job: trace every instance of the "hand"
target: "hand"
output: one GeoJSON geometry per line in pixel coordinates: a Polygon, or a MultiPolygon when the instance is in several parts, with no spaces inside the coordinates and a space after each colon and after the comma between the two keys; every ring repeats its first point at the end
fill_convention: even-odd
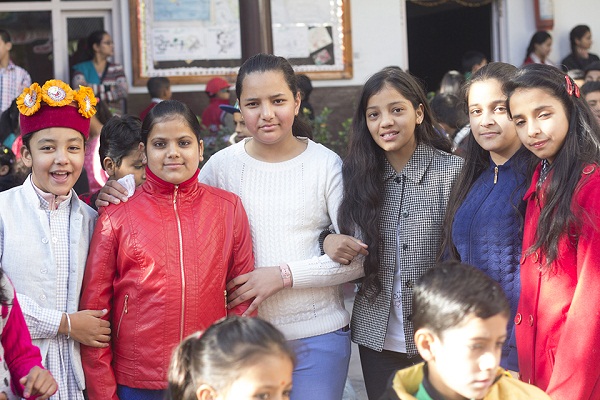
{"type": "Polygon", "coordinates": [[[56,382],[48,370],[43,369],[35,365],[26,376],[21,378],[19,382],[24,386],[23,396],[27,399],[32,396],[39,396],[36,398],[42,400],[47,399],[57,391],[57,384],[56,382]]]}
{"type": "MultiPolygon", "coordinates": [[[[109,322],[101,318],[107,314],[108,310],[84,310],[70,314],[71,328],[70,337],[80,343],[92,347],[104,348],[108,346],[111,331],[109,322]]],[[[65,327],[61,321],[61,328],[59,328],[59,333],[68,334],[68,324],[65,316],[62,317],[67,326],[65,327]]]]}
{"type": "Polygon", "coordinates": [[[110,204],[119,204],[128,200],[128,192],[126,188],[125,188],[115,180],[108,180],[104,187],[100,190],[99,194],[95,203],[96,207],[104,207],[110,204]]]}
{"type": "Polygon", "coordinates": [[[1,392],[0,395],[0,400],[8,400],[7,396],[5,392],[1,392]]]}
{"type": "Polygon", "coordinates": [[[247,309],[242,316],[248,316],[254,312],[263,301],[283,289],[283,282],[279,267],[260,267],[251,272],[238,276],[227,283],[228,297],[228,308],[230,309],[250,299],[255,298],[247,309]],[[232,293],[228,292],[235,289],[232,293]]]}
{"type": "Polygon", "coordinates": [[[351,236],[339,234],[329,234],[325,239],[323,243],[323,248],[325,252],[332,260],[341,264],[348,265],[359,253],[365,256],[369,254],[367,249],[368,247],[364,242],[351,236]]]}

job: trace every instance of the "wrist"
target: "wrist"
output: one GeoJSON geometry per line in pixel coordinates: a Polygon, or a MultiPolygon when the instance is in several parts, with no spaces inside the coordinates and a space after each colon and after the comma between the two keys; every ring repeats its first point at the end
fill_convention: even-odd
{"type": "Polygon", "coordinates": [[[287,288],[292,287],[293,284],[291,271],[288,264],[281,264],[279,267],[282,281],[283,283],[283,288],[287,288]]]}

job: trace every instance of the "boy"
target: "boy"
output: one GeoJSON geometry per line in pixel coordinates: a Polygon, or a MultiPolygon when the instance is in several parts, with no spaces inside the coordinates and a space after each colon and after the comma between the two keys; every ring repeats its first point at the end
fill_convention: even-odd
{"type": "Polygon", "coordinates": [[[430,400],[463,399],[550,399],[542,390],[513,378],[499,366],[502,346],[506,339],[506,328],[510,314],[510,306],[500,286],[479,269],[457,262],[445,262],[425,273],[415,287],[413,293],[413,321],[415,332],[415,342],[419,352],[425,362],[399,371],[394,376],[392,384],[382,399],[426,399],[430,400]]]}
{"type": "Polygon", "coordinates": [[[224,124],[225,112],[219,108],[219,105],[229,105],[230,94],[229,89],[231,85],[224,79],[220,77],[214,77],[206,84],[206,92],[209,97],[209,105],[203,112],[201,118],[202,123],[212,134],[216,134],[224,124]]]}
{"type": "Polygon", "coordinates": [[[148,80],[147,84],[147,88],[149,93],[151,97],[151,102],[149,106],[140,113],[140,118],[143,122],[143,120],[152,108],[162,101],[171,99],[172,94],[169,79],[165,77],[153,77],[148,80]]]}
{"type": "Polygon", "coordinates": [[[72,189],[81,173],[84,160],[85,141],[89,134],[90,118],[95,112],[95,98],[90,88],[82,88],[76,93],[62,81],[50,80],[42,88],[36,83],[25,89],[18,99],[23,146],[21,150],[22,160],[32,171],[23,184],[0,194],[0,263],[6,274],[12,281],[34,344],[40,348],[43,364],[56,379],[59,389],[52,399],[82,399],[85,386],[79,347],[80,343],[105,348],[110,336],[109,322],[100,319],[106,314],[106,310],[89,310],[77,311],[87,253],[96,218],[96,212],[81,202],[72,189]],[[79,105],[72,106],[73,98],[79,105]]]}
{"type": "Polygon", "coordinates": [[[243,119],[239,105],[237,101],[234,106],[228,105],[219,105],[220,109],[232,115],[235,126],[234,132],[228,140],[230,144],[234,144],[242,140],[247,137],[250,137],[251,135],[243,119]]]}
{"type": "Polygon", "coordinates": [[[30,76],[26,70],[14,64],[10,58],[10,51],[12,47],[11,37],[8,31],[0,28],[0,113],[9,108],[11,103],[21,92],[25,88],[31,84],[31,80],[30,76]]]}
{"type": "Polygon", "coordinates": [[[595,61],[587,65],[584,71],[584,80],[585,82],[594,81],[600,81],[600,61],[595,61]]]}
{"type": "Polygon", "coordinates": [[[581,88],[581,92],[585,100],[594,114],[599,124],[600,124],[600,81],[587,81],[581,88]]]}
{"type": "Polygon", "coordinates": [[[466,80],[468,81],[473,74],[488,63],[486,56],[482,53],[477,51],[467,51],[463,56],[461,60],[462,69],[466,80]]]}

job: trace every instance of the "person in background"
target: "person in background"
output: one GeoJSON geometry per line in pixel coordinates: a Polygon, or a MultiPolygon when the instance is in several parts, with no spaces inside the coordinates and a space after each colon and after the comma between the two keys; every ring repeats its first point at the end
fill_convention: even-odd
{"type": "Polygon", "coordinates": [[[594,81],[600,81],[600,61],[596,61],[587,65],[584,71],[584,80],[585,82],[594,81]]]}
{"type": "Polygon", "coordinates": [[[251,137],[251,135],[245,123],[239,107],[239,103],[237,101],[234,106],[228,105],[220,105],[219,107],[224,111],[232,115],[234,120],[235,128],[234,133],[230,136],[229,141],[230,144],[234,144],[244,139],[244,138],[251,137]]]}
{"type": "Polygon", "coordinates": [[[564,71],[568,71],[576,69],[584,71],[587,65],[596,61],[600,61],[600,58],[595,54],[589,52],[593,42],[590,28],[586,25],[577,25],[571,30],[569,35],[571,52],[568,56],[563,59],[561,63],[564,71]]]}
{"type": "Polygon", "coordinates": [[[523,65],[535,63],[540,63],[550,65],[555,65],[549,59],[548,57],[551,51],[552,45],[552,37],[548,32],[544,31],[537,31],[532,37],[526,51],[526,56],[524,60],[523,65]]]}
{"type": "Polygon", "coordinates": [[[445,262],[437,265],[424,274],[415,286],[413,294],[413,307],[414,339],[419,353],[426,362],[398,371],[394,376],[385,394],[380,400],[401,400],[433,399],[440,400],[471,399],[494,400],[551,400],[540,389],[514,378],[500,366],[502,344],[507,340],[506,326],[510,319],[510,306],[499,285],[479,270],[469,265],[456,262],[445,262]]]}
{"type": "Polygon", "coordinates": [[[467,82],[473,73],[475,73],[479,69],[484,66],[489,62],[486,57],[483,53],[476,51],[467,51],[463,56],[461,60],[461,64],[463,73],[467,82]]]}
{"type": "Polygon", "coordinates": [[[168,373],[170,393],[172,400],[216,399],[221,400],[251,400],[255,399],[284,400],[290,398],[292,387],[292,373],[296,358],[294,352],[289,346],[282,333],[269,323],[259,318],[243,318],[232,316],[215,323],[203,332],[198,332],[185,339],[174,351],[168,373]]]}
{"type": "Polygon", "coordinates": [[[127,110],[128,85],[122,65],[109,61],[114,55],[114,43],[107,31],[99,30],[91,33],[88,37],[87,42],[88,60],[77,64],[73,66],[73,71],[72,86],[77,87],[80,85],[92,87],[95,95],[102,102],[106,102],[112,114],[124,114],[127,110]]]}
{"type": "Polygon", "coordinates": [[[9,107],[1,113],[0,120],[0,144],[4,145],[11,148],[17,137],[20,136],[19,127],[19,113],[16,101],[16,97],[11,103],[9,107]]]}
{"type": "Polygon", "coordinates": [[[470,132],[469,119],[465,111],[465,108],[462,100],[454,94],[446,93],[437,93],[430,102],[431,108],[435,116],[435,119],[438,123],[443,131],[453,143],[452,150],[454,154],[464,157],[468,137],[470,132]]]}
{"type": "Polygon", "coordinates": [[[0,145],[0,192],[22,184],[17,181],[15,174],[15,168],[16,158],[14,154],[11,149],[3,145],[0,145]]]}
{"type": "Polygon", "coordinates": [[[460,96],[460,91],[465,81],[464,75],[459,72],[455,70],[451,70],[445,73],[440,83],[439,92],[437,93],[444,94],[452,94],[456,96],[460,96]]]}
{"type": "Polygon", "coordinates": [[[0,29],[0,113],[8,109],[16,97],[27,87],[31,86],[31,78],[26,70],[16,65],[11,61],[10,54],[12,47],[12,41],[8,30],[0,29]]]}
{"type": "Polygon", "coordinates": [[[573,80],[557,68],[540,64],[533,64],[521,68],[502,88],[507,97],[509,114],[525,147],[540,159],[524,197],[526,204],[522,253],[520,265],[521,291],[515,322],[520,378],[542,389],[553,399],[600,400],[600,352],[597,348],[600,337],[600,290],[600,168],[600,127],[573,80]]]}
{"type": "Polygon", "coordinates": [[[587,81],[581,88],[581,92],[585,100],[592,111],[598,122],[600,125],[600,81],[587,81]]]}
{"type": "Polygon", "coordinates": [[[297,74],[297,83],[301,96],[300,115],[307,117],[312,122],[315,118],[314,109],[310,102],[310,96],[312,92],[313,88],[311,80],[307,75],[303,74],[297,74]]]}
{"type": "Polygon", "coordinates": [[[214,135],[220,130],[225,123],[225,117],[226,113],[218,106],[223,105],[229,105],[230,97],[230,89],[231,85],[224,78],[216,77],[208,81],[205,90],[209,98],[209,105],[203,112],[201,116],[202,125],[214,135]]]}
{"type": "Polygon", "coordinates": [[[150,104],[141,112],[139,116],[142,121],[151,109],[155,106],[162,101],[171,99],[172,95],[170,82],[167,77],[153,77],[148,80],[147,85],[147,89],[151,98],[150,104]]]}

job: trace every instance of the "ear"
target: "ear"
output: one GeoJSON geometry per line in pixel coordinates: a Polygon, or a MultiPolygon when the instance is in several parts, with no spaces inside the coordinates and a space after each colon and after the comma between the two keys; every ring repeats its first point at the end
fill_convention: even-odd
{"type": "Polygon", "coordinates": [[[21,148],[21,155],[23,162],[26,167],[31,168],[33,163],[32,158],[31,152],[29,150],[24,144],[21,148]]]}
{"type": "Polygon", "coordinates": [[[210,386],[206,384],[202,384],[196,391],[196,396],[197,400],[216,400],[217,398],[217,394],[215,390],[210,386]]]}
{"type": "Polygon", "coordinates": [[[301,103],[301,98],[300,91],[298,91],[295,96],[295,102],[294,100],[295,106],[295,116],[298,116],[299,111],[301,103]]]}
{"type": "Polygon", "coordinates": [[[425,328],[421,328],[416,331],[414,339],[417,348],[422,358],[426,361],[432,361],[435,357],[435,348],[434,343],[439,340],[435,334],[429,329],[425,328]]]}
{"type": "Polygon", "coordinates": [[[12,49],[12,42],[5,42],[7,49],[7,50],[9,53],[12,49]]]}
{"type": "Polygon", "coordinates": [[[199,143],[199,161],[202,162],[203,162],[204,159],[203,154],[204,149],[204,145],[202,140],[200,140],[199,143]]]}
{"type": "Polygon", "coordinates": [[[8,174],[10,169],[11,168],[7,165],[4,165],[0,166],[0,176],[4,176],[8,174]]]}
{"type": "Polygon", "coordinates": [[[423,104],[419,104],[419,105],[415,111],[416,113],[416,121],[417,125],[419,125],[423,122],[424,118],[424,109],[423,104]]]}
{"type": "Polygon", "coordinates": [[[109,176],[112,177],[115,175],[116,171],[115,171],[117,166],[116,165],[113,160],[109,157],[105,157],[103,161],[102,162],[104,169],[109,176]]]}

